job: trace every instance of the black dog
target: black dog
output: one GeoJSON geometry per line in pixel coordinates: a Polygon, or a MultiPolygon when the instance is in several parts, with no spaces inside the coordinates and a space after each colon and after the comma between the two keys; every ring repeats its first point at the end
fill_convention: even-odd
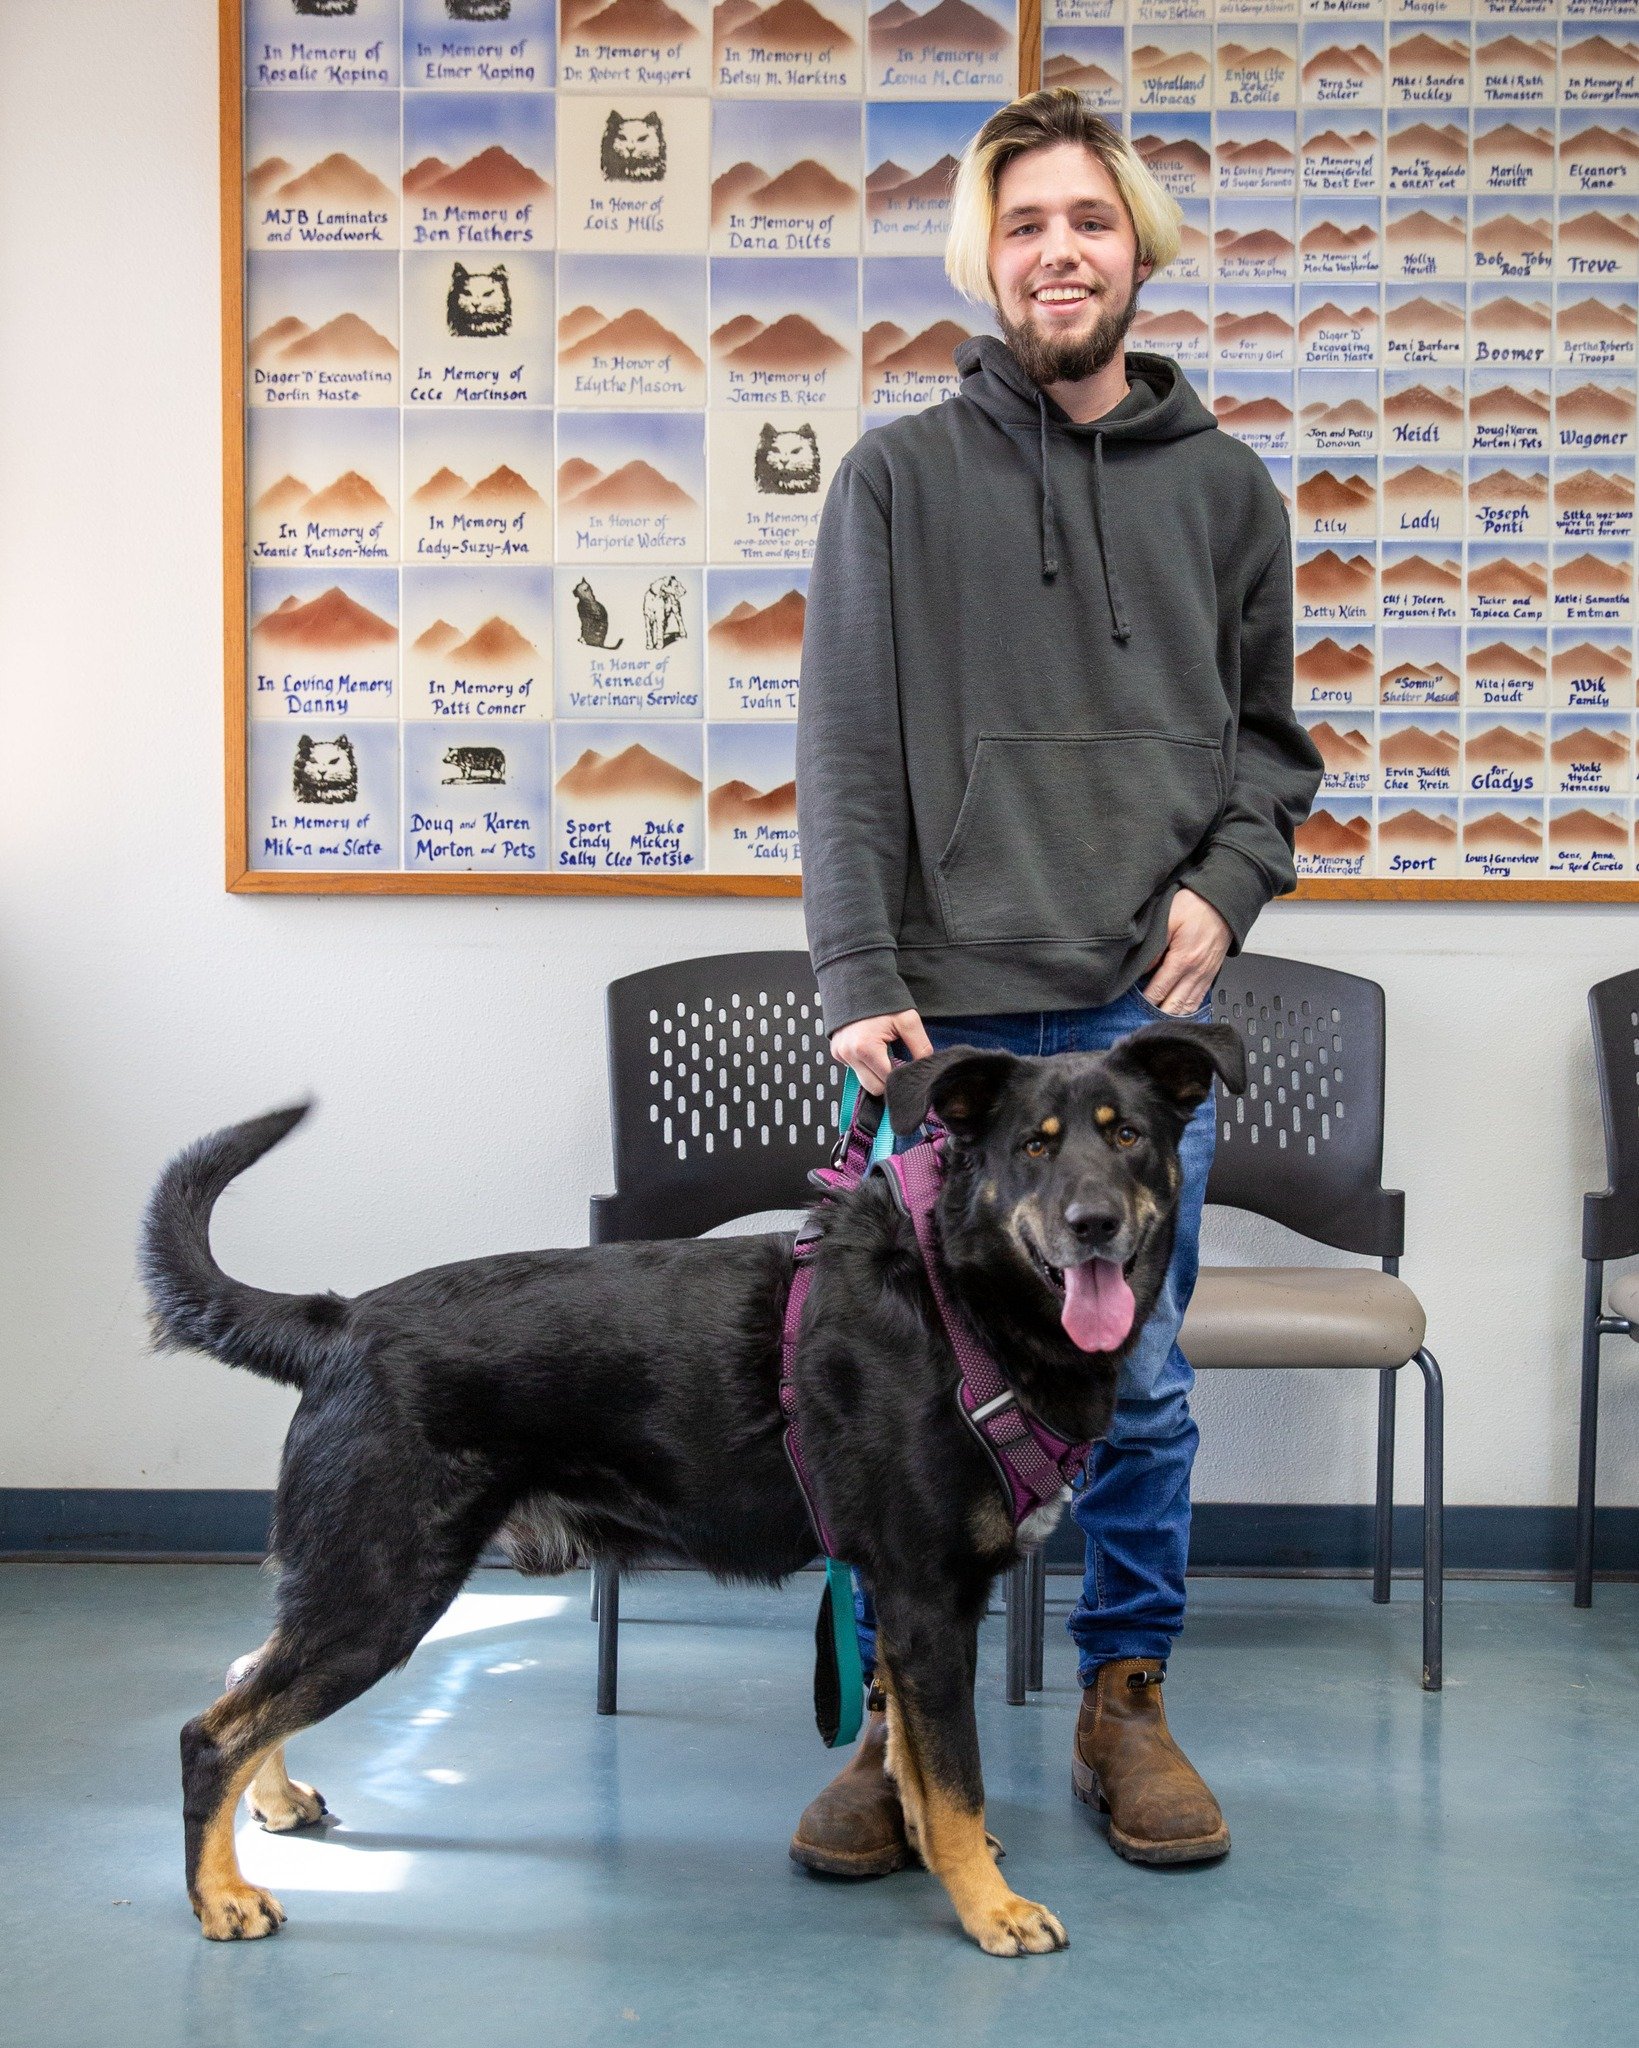
{"type": "MultiPolygon", "coordinates": [[[[229,1691],[182,1732],[188,1894],[209,1938],[255,1938],[275,1931],[283,1910],[238,1871],[232,1821],[242,1792],[274,1829],[318,1819],[323,1800],[285,1776],[281,1746],[407,1660],[497,1533],[533,1569],[676,1558],[731,1580],[777,1582],[812,1559],[816,1540],[783,1448],[779,1390],[781,1323],[792,1270],[790,1237],[695,1240],[495,1256],[430,1270],[358,1297],[268,1294],[227,1277],[210,1254],[209,1215],[223,1188],[301,1120],[300,1107],[236,1126],[189,1149],[160,1178],[145,1225],[144,1268],[160,1343],[197,1348],[303,1391],[284,1449],[276,1506],[277,1626],[229,1691]]],[[[875,1596],[892,1769],[915,1847],[948,1889],[964,1929],[991,1954],[1051,1951],[1066,1939],[1054,1915],[1009,1890],[987,1845],[973,1696],[977,1632],[993,1577],[1016,1557],[1016,1534],[992,1465],[953,1399],[957,1375],[910,1224],[879,1175],[827,1210],[795,1370],[804,1452],[823,1514],[875,1596]]],[[[1068,1440],[1093,1440],[1109,1425],[1119,1366],[1156,1299],[1171,1255],[1180,1133],[1214,1081],[1244,1087],[1244,1050],[1232,1027],[1156,1024],[1107,1053],[1034,1060],[958,1047],[895,1071],[887,1098],[896,1129],[912,1129],[933,1109],[951,1133],[937,1224],[949,1290],[1031,1413],[1068,1440]]]]}

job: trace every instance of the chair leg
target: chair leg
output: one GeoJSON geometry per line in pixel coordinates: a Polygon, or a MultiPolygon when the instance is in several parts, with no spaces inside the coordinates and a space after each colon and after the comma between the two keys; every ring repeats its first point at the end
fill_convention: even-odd
{"type": "Polygon", "coordinates": [[[1029,1615],[1025,1565],[1021,1562],[1010,1568],[1006,1575],[1005,1596],[1007,1656],[1006,1679],[1006,1698],[1010,1705],[1025,1704],[1028,1666],[1029,1615]]]}
{"type": "Polygon", "coordinates": [[[1044,1654],[1046,1577],[1044,1552],[1039,1548],[1030,1552],[1025,1560],[1027,1585],[1029,1592],[1029,1624],[1027,1688],[1034,1691],[1042,1691],[1044,1683],[1044,1654]]]}
{"type": "Polygon", "coordinates": [[[599,1619],[600,1597],[600,1567],[593,1565],[590,1578],[589,1620],[596,1625],[599,1619]]]}
{"type": "Polygon", "coordinates": [[[597,1714],[612,1715],[617,1711],[617,1675],[620,1577],[617,1569],[611,1565],[596,1568],[600,1583],[598,1597],[597,1714]]]}
{"type": "Polygon", "coordinates": [[[1585,1266],[1575,1558],[1573,1604],[1579,1608],[1591,1607],[1593,1564],[1602,1299],[1603,1295],[1603,1261],[1587,1261],[1585,1266]]]}
{"type": "Polygon", "coordinates": [[[1424,1380],[1424,1519],[1423,1542],[1423,1688],[1432,1692],[1443,1689],[1443,1381],[1435,1357],[1425,1348],[1416,1355],[1424,1380]]]}
{"type": "Polygon", "coordinates": [[[1372,1599],[1380,1604],[1390,1601],[1393,1542],[1394,1459],[1395,1454],[1397,1369],[1383,1369],[1379,1375],[1379,1397],[1376,1492],[1374,1519],[1374,1561],[1372,1599]]]}

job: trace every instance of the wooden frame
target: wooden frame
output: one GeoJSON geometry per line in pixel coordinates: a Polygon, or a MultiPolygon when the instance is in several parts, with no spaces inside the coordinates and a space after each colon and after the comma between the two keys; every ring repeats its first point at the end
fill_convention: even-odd
{"type": "MultiPolygon", "coordinates": [[[[255,895],[467,896],[492,897],[570,894],[670,896],[798,897],[802,883],[797,876],[367,872],[307,874],[253,869],[249,862],[247,791],[246,616],[247,590],[245,477],[243,55],[242,0],[219,0],[219,76],[222,336],[225,886],[232,893],[255,895]]],[[[1383,880],[1305,879],[1286,901],[1558,903],[1639,902],[1639,880],[1383,880]]],[[[1040,79],[1042,0],[1018,0],[1021,91],[1040,79]]]]}

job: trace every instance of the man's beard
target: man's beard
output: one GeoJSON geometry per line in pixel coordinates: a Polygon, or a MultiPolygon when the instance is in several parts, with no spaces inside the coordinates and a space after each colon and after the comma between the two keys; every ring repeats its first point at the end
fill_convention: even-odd
{"type": "Polygon", "coordinates": [[[1015,323],[999,312],[998,318],[1004,338],[1020,366],[1038,387],[1079,382],[1100,372],[1122,347],[1138,309],[1138,283],[1136,276],[1121,304],[1102,304],[1091,332],[1084,335],[1061,337],[1043,334],[1030,320],[1015,323]]]}

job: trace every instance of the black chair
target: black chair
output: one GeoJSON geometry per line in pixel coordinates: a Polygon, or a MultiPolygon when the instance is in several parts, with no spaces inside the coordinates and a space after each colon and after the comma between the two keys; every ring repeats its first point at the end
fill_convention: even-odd
{"type": "Polygon", "coordinates": [[[1612,1284],[1605,1308],[1604,1262],[1639,1254],[1639,972],[1637,968],[1593,986],[1588,996],[1602,1109],[1608,1187],[1584,1197],[1582,1238],[1585,1267],[1575,1564],[1573,1600],[1577,1608],[1591,1606],[1594,1557],[1598,1404],[1602,1338],[1617,1333],[1639,1340],[1639,1274],[1624,1275],[1612,1284]]]}

